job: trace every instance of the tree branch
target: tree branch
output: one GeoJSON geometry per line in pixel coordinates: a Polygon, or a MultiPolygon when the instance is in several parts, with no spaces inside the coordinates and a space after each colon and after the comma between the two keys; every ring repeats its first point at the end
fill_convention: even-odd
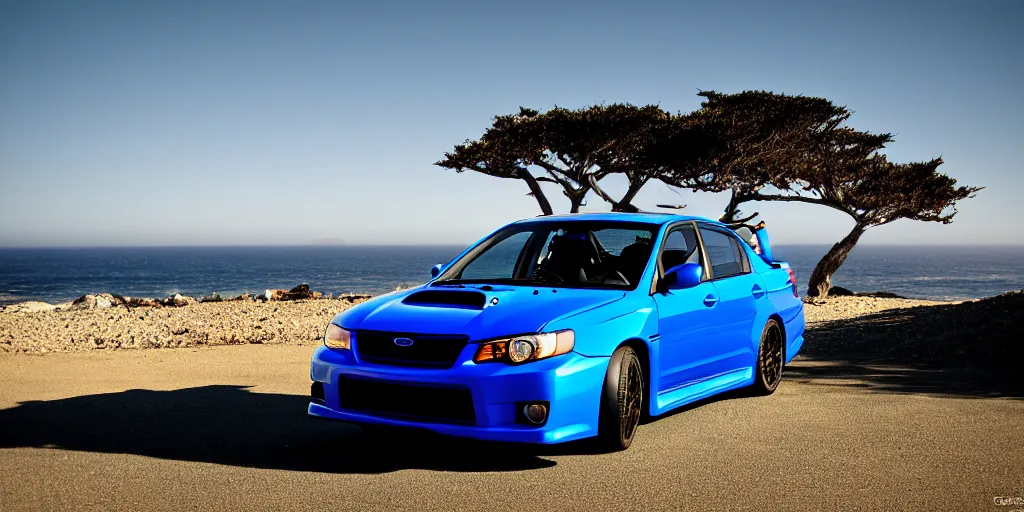
{"type": "Polygon", "coordinates": [[[645,177],[635,182],[631,181],[629,186],[626,192],[620,200],[619,202],[622,203],[631,204],[636,195],[648,181],[649,181],[650,177],[645,177]]]}
{"type": "Polygon", "coordinates": [[[532,194],[537,201],[543,215],[552,215],[553,213],[551,206],[539,185],[537,178],[532,175],[527,169],[519,167],[517,171],[518,177],[526,182],[532,194]]]}
{"type": "Polygon", "coordinates": [[[777,194],[772,194],[752,193],[742,198],[736,202],[737,206],[743,202],[756,201],[802,202],[803,203],[823,205],[837,210],[847,214],[855,219],[859,218],[857,212],[853,211],[841,205],[822,198],[799,196],[792,196],[777,194]]]}
{"type": "Polygon", "coordinates": [[[606,192],[600,188],[593,174],[587,176],[591,188],[597,195],[612,205],[612,211],[641,212],[638,208],[629,203],[615,200],[606,192]]]}

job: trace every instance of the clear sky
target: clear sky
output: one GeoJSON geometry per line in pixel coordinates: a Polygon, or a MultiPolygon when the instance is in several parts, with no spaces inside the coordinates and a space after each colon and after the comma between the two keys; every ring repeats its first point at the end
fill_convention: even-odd
{"type": "MultiPolygon", "coordinates": [[[[943,156],[942,171],[966,184],[987,186],[977,197],[963,202],[953,225],[901,221],[869,231],[861,241],[873,244],[1023,243],[1024,185],[1024,1],[779,3],[761,2],[501,2],[365,2],[73,1],[1,0],[0,5],[0,246],[238,244],[467,244],[506,222],[540,213],[523,182],[449,171],[431,165],[455,144],[480,135],[494,117],[519,108],[580,107],[603,102],[655,103],[670,111],[690,111],[699,107],[698,89],[736,92],[750,88],[825,97],[854,110],[853,127],[897,135],[887,154],[897,162],[943,156]]],[[[757,205],[778,243],[833,243],[853,224],[842,214],[811,205],[757,205]]],[[[718,217],[726,197],[673,191],[660,183],[644,188],[636,204],[652,209],[665,202],[690,204],[685,213],[718,217]]],[[[553,188],[548,194],[563,211],[568,205],[553,188]]],[[[586,209],[608,209],[594,197],[586,209]]]]}

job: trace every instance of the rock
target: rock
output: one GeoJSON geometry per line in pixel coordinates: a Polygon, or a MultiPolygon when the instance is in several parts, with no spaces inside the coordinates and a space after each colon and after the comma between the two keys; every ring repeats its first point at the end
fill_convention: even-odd
{"type": "Polygon", "coordinates": [[[284,301],[310,299],[314,298],[314,294],[309,288],[308,284],[301,284],[287,291],[279,289],[268,289],[261,295],[257,297],[259,300],[268,301],[284,301]]]}
{"type": "Polygon", "coordinates": [[[283,300],[293,300],[310,299],[314,297],[313,293],[312,293],[308,284],[301,284],[288,291],[283,300]]]}
{"type": "Polygon", "coordinates": [[[197,301],[201,303],[210,302],[221,302],[224,300],[218,293],[213,293],[212,295],[200,297],[197,301]]]}
{"type": "Polygon", "coordinates": [[[161,303],[165,306],[180,307],[196,303],[195,298],[183,296],[179,294],[176,294],[165,299],[161,303]]]}
{"type": "Polygon", "coordinates": [[[51,304],[39,301],[28,301],[4,307],[3,311],[7,313],[34,313],[50,311],[56,309],[56,306],[51,304]]]}
{"type": "Polygon", "coordinates": [[[86,294],[72,302],[70,309],[86,309],[107,308],[111,307],[118,302],[111,294],[86,294]]]}
{"type": "Polygon", "coordinates": [[[857,295],[850,290],[843,287],[835,286],[831,286],[827,295],[832,296],[852,296],[857,295]]]}
{"type": "Polygon", "coordinates": [[[137,297],[133,298],[129,297],[126,297],[128,307],[159,307],[162,305],[160,301],[150,298],[145,298],[137,297]]]}
{"type": "Polygon", "coordinates": [[[241,294],[229,300],[234,301],[244,301],[253,300],[254,298],[252,295],[248,294],[241,294]]]}
{"type": "Polygon", "coordinates": [[[887,299],[907,299],[909,298],[891,292],[881,291],[872,292],[856,293],[855,295],[861,297],[886,298],[887,299]]]}

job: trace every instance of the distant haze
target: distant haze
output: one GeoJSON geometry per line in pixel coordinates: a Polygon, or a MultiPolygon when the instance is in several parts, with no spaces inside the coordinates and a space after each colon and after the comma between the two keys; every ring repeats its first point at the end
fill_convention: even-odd
{"type": "MultiPolygon", "coordinates": [[[[579,107],[604,102],[655,103],[672,112],[699,108],[698,89],[732,92],[755,89],[826,97],[855,111],[852,127],[896,134],[887,154],[896,162],[943,157],[941,170],[965,184],[988,187],[962,204],[953,225],[902,221],[870,230],[864,244],[1024,244],[1024,230],[1012,227],[1023,215],[1024,103],[1024,2],[803,2],[769,6],[762,2],[638,2],[557,6],[547,2],[505,2],[500,5],[404,2],[10,2],[0,3],[0,246],[340,244],[467,244],[507,222],[539,213],[522,182],[444,170],[431,165],[455,144],[480,135],[494,117],[519,108],[579,107]]],[[[853,225],[845,215],[822,207],[796,204],[745,205],[744,212],[760,211],[777,243],[834,243],[853,225]]],[[[639,206],[688,203],[685,213],[718,217],[726,201],[725,195],[694,194],[651,183],[636,199],[639,206]]],[[[551,187],[547,195],[564,211],[568,203],[551,187]]],[[[586,210],[605,210],[608,206],[593,196],[586,210]]],[[[622,180],[608,179],[607,188],[619,192],[622,180]]]]}

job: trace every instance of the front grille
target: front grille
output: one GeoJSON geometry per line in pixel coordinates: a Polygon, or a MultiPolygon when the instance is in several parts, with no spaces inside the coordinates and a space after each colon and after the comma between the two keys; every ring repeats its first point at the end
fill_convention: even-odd
{"type": "Polygon", "coordinates": [[[339,396],[341,408],[384,416],[412,419],[429,422],[467,424],[475,424],[476,420],[471,393],[468,389],[457,387],[416,386],[383,381],[339,376],[339,396]]]}
{"type": "Polygon", "coordinates": [[[398,366],[430,368],[451,368],[468,341],[468,336],[389,333],[370,331],[356,331],[355,336],[355,351],[360,359],[371,363],[398,366]],[[401,344],[395,342],[397,338],[401,344]]]}

